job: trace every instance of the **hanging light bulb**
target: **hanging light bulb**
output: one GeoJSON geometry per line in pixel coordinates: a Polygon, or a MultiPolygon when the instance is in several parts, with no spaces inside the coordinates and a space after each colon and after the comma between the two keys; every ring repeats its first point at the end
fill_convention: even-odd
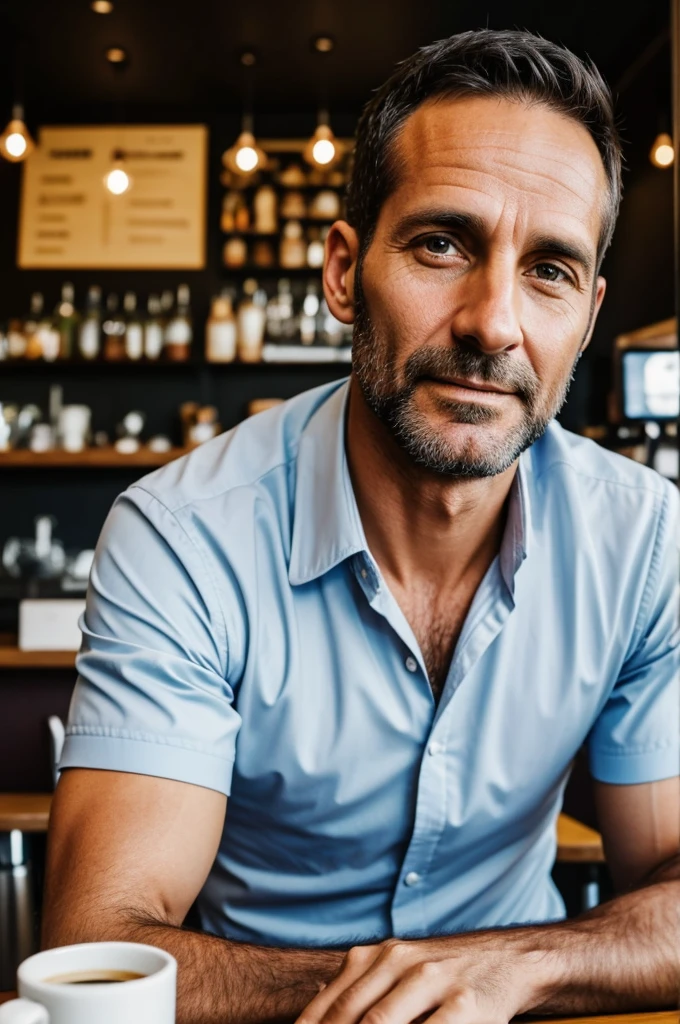
{"type": "Polygon", "coordinates": [[[114,196],[121,196],[128,192],[132,186],[132,179],[124,164],[124,154],[122,150],[115,150],[113,156],[114,164],[104,177],[104,184],[108,192],[114,196]]]}
{"type": "Polygon", "coordinates": [[[650,152],[650,159],[653,165],[659,168],[666,168],[672,165],[674,158],[674,150],[672,138],[667,132],[662,132],[657,135],[650,152]]]}
{"type": "Polygon", "coordinates": [[[0,138],[0,154],[7,160],[11,162],[19,162],[27,158],[34,149],[35,145],[24,122],[24,113],[22,105],[15,105],[12,110],[12,117],[0,138]]]}
{"type": "Polygon", "coordinates": [[[243,119],[242,130],[234,145],[224,152],[222,162],[226,168],[236,174],[244,176],[252,174],[263,167],[266,161],[266,153],[258,146],[252,130],[252,117],[245,115],[243,119]]]}
{"type": "Polygon", "coordinates": [[[340,158],[342,151],[340,145],[328,123],[328,115],[326,111],[320,111],[317,128],[305,147],[303,154],[304,159],[313,166],[323,169],[330,168],[340,158]]]}

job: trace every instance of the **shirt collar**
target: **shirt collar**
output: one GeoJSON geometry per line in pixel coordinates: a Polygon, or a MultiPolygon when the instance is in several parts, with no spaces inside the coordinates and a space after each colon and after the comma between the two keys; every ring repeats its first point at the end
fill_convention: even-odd
{"type": "MultiPolygon", "coordinates": [[[[293,585],[303,584],[319,577],[351,556],[368,550],[350,478],[345,449],[345,429],[349,384],[345,381],[317,409],[302,432],[299,445],[296,468],[294,518],[288,581],[293,585]]],[[[500,554],[500,569],[508,590],[514,595],[515,574],[528,554],[531,517],[530,484],[532,473],[530,449],[520,456],[519,465],[510,492],[508,514],[500,554]]]]}
{"type": "Polygon", "coordinates": [[[322,575],[350,556],[368,549],[349,474],[345,446],[345,424],[349,385],[346,381],[334,391],[315,412],[302,432],[297,455],[294,517],[289,574],[290,585],[304,584],[322,575]]]}

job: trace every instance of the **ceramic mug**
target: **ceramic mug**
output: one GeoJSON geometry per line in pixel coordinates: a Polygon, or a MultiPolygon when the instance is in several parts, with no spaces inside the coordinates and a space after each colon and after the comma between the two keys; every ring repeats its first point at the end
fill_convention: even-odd
{"type": "Polygon", "coordinates": [[[96,942],[56,948],[35,954],[21,963],[17,972],[19,998],[0,1005],[0,1024],[128,1024],[175,1024],[176,961],[169,953],[156,947],[126,942],[96,942]]]}

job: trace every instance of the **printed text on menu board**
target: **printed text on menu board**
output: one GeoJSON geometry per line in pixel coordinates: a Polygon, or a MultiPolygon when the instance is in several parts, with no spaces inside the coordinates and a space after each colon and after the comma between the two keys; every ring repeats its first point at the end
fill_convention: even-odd
{"type": "Polygon", "coordinates": [[[207,127],[201,125],[170,126],[44,127],[39,134],[39,145],[24,165],[19,229],[18,264],[21,268],[200,269],[205,266],[206,180],[207,127]],[[132,183],[125,195],[113,196],[107,190],[103,181],[120,153],[132,183]]]}

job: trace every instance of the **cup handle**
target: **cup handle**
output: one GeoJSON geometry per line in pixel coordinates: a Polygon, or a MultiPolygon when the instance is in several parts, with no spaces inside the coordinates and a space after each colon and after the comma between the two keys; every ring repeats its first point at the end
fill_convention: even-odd
{"type": "Polygon", "coordinates": [[[0,1024],[49,1024],[49,1016],[45,1007],[28,999],[20,998],[5,1003],[0,1006],[0,1024]]]}

